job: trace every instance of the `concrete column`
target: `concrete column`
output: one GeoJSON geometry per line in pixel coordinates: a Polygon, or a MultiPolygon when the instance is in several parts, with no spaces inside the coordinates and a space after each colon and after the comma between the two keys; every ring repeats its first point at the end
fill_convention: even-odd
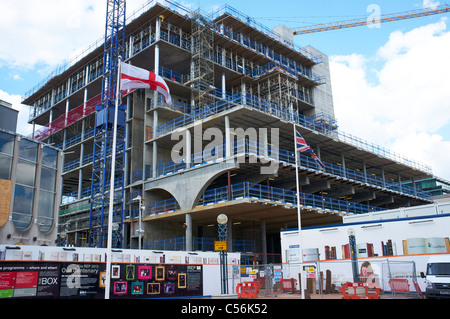
{"type": "Polygon", "coordinates": [[[385,176],[384,169],[382,166],[381,171],[382,179],[382,183],[384,188],[386,187],[385,176]]]}
{"type": "Polygon", "coordinates": [[[70,105],[69,100],[68,98],[66,101],[65,117],[65,128],[66,128],[68,121],[67,123],[69,110],[70,105]]]}
{"type": "Polygon", "coordinates": [[[321,159],[321,150],[319,144],[316,148],[316,154],[319,159],[320,161],[321,159]]]}
{"type": "Polygon", "coordinates": [[[265,221],[261,221],[260,226],[261,238],[261,242],[262,264],[267,264],[267,253],[266,230],[266,225],[265,221]]]}
{"type": "MultiPolygon", "coordinates": [[[[60,192],[59,200],[59,204],[63,203],[62,202],[63,197],[64,193],[63,191],[64,179],[63,173],[64,171],[64,167],[66,156],[64,152],[61,152],[61,162],[60,177],[59,182],[60,180],[59,189],[59,194],[60,192]]],[[[66,142],[65,129],[64,132],[64,136],[63,145],[63,149],[65,149],[66,142]]],[[[59,209],[55,210],[58,211],[58,210],[59,209]]]]}
{"type": "Polygon", "coordinates": [[[233,252],[232,239],[232,227],[233,223],[231,218],[228,218],[227,227],[227,251],[229,252],[233,252]]]}
{"type": "Polygon", "coordinates": [[[36,127],[34,119],[32,122],[32,137],[34,140],[35,136],[35,129],[36,127]]]}
{"type": "Polygon", "coordinates": [[[246,84],[243,80],[241,83],[241,90],[242,100],[242,104],[246,105],[246,84]]]}
{"type": "MultiPolygon", "coordinates": [[[[132,34],[129,38],[129,54],[128,58],[131,58],[133,55],[133,49],[134,37],[132,34]]],[[[151,32],[148,33],[151,34],[151,32]]]]}
{"type": "Polygon", "coordinates": [[[83,187],[82,189],[83,181],[83,169],[80,168],[79,171],[78,189],[78,200],[82,199],[82,191],[83,187]]]}
{"type": "Polygon", "coordinates": [[[153,155],[152,162],[153,178],[156,178],[157,176],[157,159],[158,161],[157,152],[157,143],[155,140],[153,143],[153,155]]]}
{"type": "Polygon", "coordinates": [[[81,168],[83,164],[84,152],[84,139],[85,125],[85,121],[83,118],[82,123],[81,141],[80,150],[80,167],[79,172],[78,191],[78,198],[79,200],[82,199],[82,194],[83,174],[83,169],[81,168]]]}
{"type": "MultiPolygon", "coordinates": [[[[157,150],[158,152],[157,141],[155,140],[153,142],[153,158],[152,160],[153,178],[156,178],[157,176],[157,165],[158,157],[157,150]]],[[[158,113],[155,109],[153,112],[153,137],[155,138],[156,130],[158,126],[158,113]]],[[[155,94],[156,95],[157,95],[156,91],[155,94]]],[[[145,166],[144,169],[145,171],[145,166]]]]}
{"type": "Polygon", "coordinates": [[[342,168],[343,177],[348,177],[346,176],[346,172],[345,159],[344,154],[341,154],[341,158],[342,168]]]}
{"type": "Polygon", "coordinates": [[[200,123],[199,125],[195,125],[193,129],[194,130],[193,141],[194,139],[193,153],[196,154],[196,158],[194,160],[194,164],[198,164],[202,163],[203,159],[202,150],[203,152],[203,147],[202,143],[203,139],[203,133],[202,124],[200,123]]]}
{"type": "MultiPolygon", "coordinates": [[[[222,50],[222,66],[226,66],[226,51],[223,47],[222,50]]],[[[220,26],[223,27],[223,24],[220,26]]]]}
{"type": "MultiPolygon", "coordinates": [[[[155,74],[159,75],[160,53],[159,46],[157,43],[155,46],[155,55],[154,66],[155,74]]],[[[156,109],[158,105],[159,101],[158,100],[158,92],[156,91],[154,91],[154,99],[153,101],[154,105],[154,109],[156,109]]]]}
{"type": "MultiPolygon", "coordinates": [[[[159,75],[159,67],[160,57],[160,53],[159,44],[156,44],[155,47],[155,64],[154,68],[155,70],[155,74],[159,75]]],[[[155,92],[156,94],[156,91],[155,92]]]]}
{"type": "Polygon", "coordinates": [[[186,156],[185,160],[186,164],[186,168],[191,168],[192,162],[192,155],[191,138],[191,134],[189,130],[186,130],[186,136],[185,134],[186,144],[186,150],[185,148],[186,156]]]}
{"type": "Polygon", "coordinates": [[[159,16],[156,20],[155,38],[155,40],[157,43],[160,39],[161,22],[161,18],[159,16]]]}
{"type": "Polygon", "coordinates": [[[366,164],[365,162],[361,163],[363,164],[363,168],[364,180],[366,184],[367,182],[367,173],[366,164]]]}
{"type": "Polygon", "coordinates": [[[53,109],[51,109],[49,115],[49,129],[53,128],[52,127],[53,117],[53,109]]]}
{"type": "Polygon", "coordinates": [[[226,158],[230,158],[232,154],[231,136],[230,129],[230,124],[229,117],[227,114],[225,117],[225,138],[226,158]]]}
{"type": "Polygon", "coordinates": [[[226,97],[226,80],[225,73],[222,73],[222,99],[225,99],[226,97]]]}
{"type": "Polygon", "coordinates": [[[191,214],[187,214],[185,215],[186,231],[185,229],[186,237],[186,251],[192,251],[193,249],[193,244],[192,225],[192,218],[191,214]]]}
{"type": "MultiPolygon", "coordinates": [[[[191,62],[190,67],[190,78],[193,79],[194,79],[195,75],[195,66],[193,62],[191,62]]],[[[195,94],[191,93],[191,108],[193,109],[195,108],[195,104],[194,95],[195,94]]],[[[194,85],[191,81],[190,87],[193,88],[194,86],[194,85]]]]}
{"type": "MultiPolygon", "coordinates": [[[[153,137],[156,138],[156,131],[158,127],[158,113],[156,109],[158,105],[158,92],[154,91],[154,102],[153,123],[153,137]]],[[[153,173],[153,178],[156,178],[157,174],[157,160],[158,162],[157,150],[158,150],[156,140],[153,143],[153,159],[152,163],[153,173]]],[[[160,61],[159,56],[159,46],[157,43],[155,46],[155,58],[154,62],[155,74],[159,74],[159,65],[160,61]]],[[[160,40],[159,39],[160,33],[161,19],[157,17],[156,24],[156,41],[160,40]]],[[[144,171],[145,173],[145,160],[143,166],[144,171]]]]}
{"type": "Polygon", "coordinates": [[[66,114],[65,121],[65,126],[67,126],[67,118],[69,110],[69,97],[71,89],[71,82],[70,77],[67,81],[67,91],[66,89],[67,95],[66,105],[65,116],[66,114]]]}
{"type": "MultiPolygon", "coordinates": [[[[129,183],[129,177],[128,179],[129,173],[129,152],[125,152],[124,157],[124,185],[128,185],[129,183]]],[[[128,121],[126,121],[125,132],[125,140],[126,138],[125,145],[125,149],[127,149],[132,146],[130,144],[129,146],[129,141],[128,137],[131,136],[128,134],[131,134],[130,129],[130,125],[128,121]]],[[[126,120],[130,120],[130,101],[131,99],[129,94],[126,98],[127,100],[127,105],[126,120]]],[[[146,134],[145,128],[145,124],[144,127],[144,134],[146,134]]]]}
{"type": "MultiPolygon", "coordinates": [[[[269,147],[268,138],[268,134],[267,129],[265,130],[260,130],[259,132],[263,134],[263,139],[264,147],[263,152],[264,150],[264,157],[268,158],[269,156],[269,150],[268,152],[269,147]]],[[[261,155],[260,153],[259,155],[261,155]]]]}
{"type": "Polygon", "coordinates": [[[89,73],[90,69],[88,64],[86,67],[85,74],[85,86],[84,93],[83,110],[83,117],[85,116],[86,102],[87,104],[88,94],[88,88],[87,88],[89,80],[89,73]]]}
{"type": "MultiPolygon", "coordinates": [[[[55,104],[55,96],[56,92],[55,89],[52,89],[51,103],[51,107],[52,109],[55,104]]],[[[36,112],[36,107],[35,110],[36,112]]]]}
{"type": "Polygon", "coordinates": [[[402,187],[401,181],[401,177],[399,173],[398,175],[398,179],[399,187],[400,192],[403,192],[402,187]]]}
{"type": "MultiPolygon", "coordinates": [[[[67,129],[64,129],[63,132],[63,150],[67,149],[66,148],[67,140],[66,142],[67,138],[67,129]]],[[[65,163],[65,162],[66,161],[62,162],[65,163]]]]}

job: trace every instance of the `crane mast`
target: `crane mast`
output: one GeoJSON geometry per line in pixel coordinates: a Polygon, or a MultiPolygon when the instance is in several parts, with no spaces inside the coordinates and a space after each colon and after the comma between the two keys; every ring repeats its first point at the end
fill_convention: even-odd
{"type": "Polygon", "coordinates": [[[121,92],[117,92],[119,59],[124,54],[126,11],[126,0],[107,0],[103,68],[103,78],[101,104],[96,107],[92,178],[91,185],[91,209],[90,214],[89,247],[107,247],[111,196],[113,197],[112,222],[114,233],[112,237],[112,247],[117,248],[122,248],[122,242],[120,234],[123,227],[124,193],[124,163],[125,141],[125,112],[121,102],[122,98],[121,92]],[[117,126],[114,128],[117,98],[120,105],[117,116],[117,126]],[[112,178],[114,182],[114,190],[111,195],[110,187],[112,178]],[[114,147],[116,156],[111,156],[114,147]]]}

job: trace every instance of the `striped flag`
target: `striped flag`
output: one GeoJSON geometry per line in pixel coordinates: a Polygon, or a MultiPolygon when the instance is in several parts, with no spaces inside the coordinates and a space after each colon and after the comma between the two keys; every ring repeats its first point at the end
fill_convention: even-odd
{"type": "Polygon", "coordinates": [[[305,140],[300,133],[296,130],[296,144],[297,152],[301,152],[310,154],[313,159],[314,157],[314,159],[320,167],[323,172],[325,172],[325,166],[321,160],[320,160],[311,147],[307,144],[305,140]]]}

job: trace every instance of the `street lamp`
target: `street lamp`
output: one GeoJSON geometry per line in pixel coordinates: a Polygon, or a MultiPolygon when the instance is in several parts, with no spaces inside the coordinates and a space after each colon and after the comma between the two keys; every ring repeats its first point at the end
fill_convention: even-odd
{"type": "Polygon", "coordinates": [[[348,231],[349,238],[349,242],[351,257],[352,266],[353,278],[354,283],[360,282],[359,281],[358,269],[357,265],[356,240],[355,233],[354,229],[350,228],[348,231]]]}
{"type": "Polygon", "coordinates": [[[137,197],[131,200],[132,202],[135,201],[139,201],[139,228],[137,232],[138,232],[138,239],[139,243],[138,244],[139,250],[141,250],[141,245],[142,231],[143,233],[142,226],[142,212],[145,211],[145,206],[142,205],[142,198],[139,194],[137,197]]]}
{"type": "MultiPolygon", "coordinates": [[[[228,282],[227,259],[227,254],[226,250],[221,250],[220,253],[220,262],[221,284],[221,293],[224,294],[228,294],[228,282]]],[[[227,229],[228,217],[224,214],[220,214],[217,218],[218,225],[219,241],[226,241],[227,239],[227,229]]]]}
{"type": "Polygon", "coordinates": [[[228,221],[228,219],[227,215],[223,214],[221,214],[217,217],[217,221],[219,225],[226,225],[228,221]]]}

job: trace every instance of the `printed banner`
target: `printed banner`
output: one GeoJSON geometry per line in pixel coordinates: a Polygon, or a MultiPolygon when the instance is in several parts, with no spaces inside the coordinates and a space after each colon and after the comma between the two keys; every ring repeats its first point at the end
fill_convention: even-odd
{"type": "MultiPolygon", "coordinates": [[[[33,261],[18,261],[16,262],[0,262],[0,298],[46,298],[69,299],[103,299],[105,295],[106,263],[39,262],[33,261]]],[[[113,263],[111,271],[111,288],[110,299],[125,298],[129,299],[140,298],[161,298],[191,296],[203,296],[203,265],[139,264],[113,263]]]]}

